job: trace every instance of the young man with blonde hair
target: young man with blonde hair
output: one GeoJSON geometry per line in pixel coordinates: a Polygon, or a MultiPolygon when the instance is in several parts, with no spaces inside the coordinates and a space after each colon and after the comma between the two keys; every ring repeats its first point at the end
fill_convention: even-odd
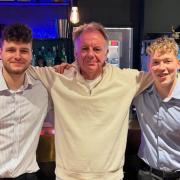
{"type": "Polygon", "coordinates": [[[180,64],[177,58],[178,52],[178,46],[174,39],[163,37],[157,39],[147,48],[147,52],[149,56],[149,66],[154,82],[150,87],[137,97],[135,98],[134,103],[136,107],[137,111],[138,118],[141,128],[142,135],[141,138],[141,143],[138,154],[141,159],[141,165],[138,176],[139,180],[180,180],[180,81],[177,76],[177,72],[180,64]]]}

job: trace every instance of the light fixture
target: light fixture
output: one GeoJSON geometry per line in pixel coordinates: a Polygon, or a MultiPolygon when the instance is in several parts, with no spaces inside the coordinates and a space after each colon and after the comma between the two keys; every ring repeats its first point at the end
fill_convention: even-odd
{"type": "Polygon", "coordinates": [[[71,1],[71,7],[70,20],[71,23],[76,24],[79,22],[79,14],[78,10],[77,3],[76,4],[72,2],[74,1],[72,0],[71,1]]]}

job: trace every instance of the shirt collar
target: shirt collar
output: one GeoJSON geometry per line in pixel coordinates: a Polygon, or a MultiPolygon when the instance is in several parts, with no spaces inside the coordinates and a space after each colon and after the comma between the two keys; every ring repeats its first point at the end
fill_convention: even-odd
{"type": "Polygon", "coordinates": [[[172,97],[176,99],[180,99],[180,79],[177,79],[177,81],[176,85],[172,94],[172,97]]]}
{"type": "MultiPolygon", "coordinates": [[[[167,99],[169,99],[173,98],[176,99],[180,99],[180,79],[177,79],[177,82],[175,87],[170,98],[167,99]]],[[[159,96],[159,95],[154,85],[152,85],[146,90],[147,92],[152,94],[153,92],[159,96]]]]}
{"type": "MultiPolygon", "coordinates": [[[[9,89],[4,78],[2,73],[2,69],[3,69],[1,65],[0,70],[0,91],[2,91],[9,90],[9,89]]],[[[25,79],[24,83],[22,87],[24,87],[22,89],[32,88],[31,87],[33,86],[33,82],[30,76],[26,73],[25,75],[25,79]]]]}
{"type": "Polygon", "coordinates": [[[0,91],[8,90],[8,88],[2,73],[2,67],[1,65],[0,72],[0,91]]]}

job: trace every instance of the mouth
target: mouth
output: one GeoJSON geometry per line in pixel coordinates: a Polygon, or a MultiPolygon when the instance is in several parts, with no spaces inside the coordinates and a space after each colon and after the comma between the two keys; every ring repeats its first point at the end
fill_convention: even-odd
{"type": "Polygon", "coordinates": [[[97,62],[88,62],[88,66],[96,66],[97,64],[97,62]]]}
{"type": "Polygon", "coordinates": [[[14,64],[21,65],[25,63],[20,61],[19,61],[17,62],[11,62],[9,63],[14,64]]]}
{"type": "Polygon", "coordinates": [[[95,63],[88,63],[88,65],[93,66],[97,64],[98,63],[93,62],[95,63]]]}
{"type": "Polygon", "coordinates": [[[169,74],[158,74],[158,77],[165,77],[169,74]]]}
{"type": "Polygon", "coordinates": [[[157,75],[160,80],[162,81],[166,79],[168,75],[169,74],[159,74],[157,75]]]}

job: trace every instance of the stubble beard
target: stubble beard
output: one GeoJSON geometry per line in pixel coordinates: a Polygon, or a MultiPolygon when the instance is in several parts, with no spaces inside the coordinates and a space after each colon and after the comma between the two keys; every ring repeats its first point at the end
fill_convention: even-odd
{"type": "Polygon", "coordinates": [[[10,75],[23,75],[27,69],[28,69],[29,65],[27,65],[22,68],[20,68],[14,69],[5,65],[4,64],[4,68],[6,72],[10,75]]]}

